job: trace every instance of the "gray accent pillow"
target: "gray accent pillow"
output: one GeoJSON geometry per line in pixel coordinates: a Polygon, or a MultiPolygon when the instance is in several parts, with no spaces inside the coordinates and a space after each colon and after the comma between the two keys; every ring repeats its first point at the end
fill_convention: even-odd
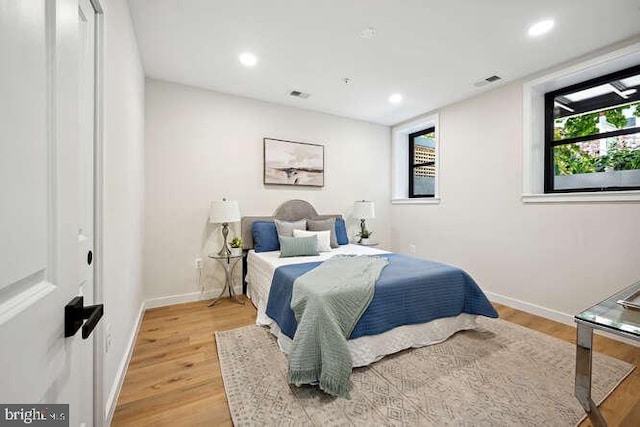
{"type": "Polygon", "coordinates": [[[337,241],[337,237],[335,227],[335,218],[331,218],[323,220],[307,220],[307,230],[312,231],[323,231],[330,230],[330,244],[331,248],[338,248],[339,246],[337,241]]]}
{"type": "Polygon", "coordinates": [[[292,237],[280,236],[280,257],[311,256],[315,256],[319,255],[317,244],[317,236],[303,237],[292,237]]]}
{"type": "Polygon", "coordinates": [[[305,219],[293,222],[283,221],[276,219],[274,220],[278,234],[278,236],[293,237],[293,230],[296,229],[302,230],[306,230],[307,220],[305,219]]]}

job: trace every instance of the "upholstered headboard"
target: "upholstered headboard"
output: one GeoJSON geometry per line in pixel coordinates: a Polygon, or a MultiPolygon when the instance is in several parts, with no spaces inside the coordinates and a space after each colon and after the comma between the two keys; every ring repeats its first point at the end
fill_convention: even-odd
{"type": "Polygon", "coordinates": [[[243,250],[253,249],[254,245],[252,233],[252,226],[255,221],[272,221],[275,219],[286,221],[295,221],[306,218],[311,219],[317,219],[342,218],[341,214],[323,215],[318,215],[316,210],[309,202],[302,200],[290,200],[281,204],[275,211],[272,216],[246,216],[241,218],[241,235],[243,242],[243,250]]]}

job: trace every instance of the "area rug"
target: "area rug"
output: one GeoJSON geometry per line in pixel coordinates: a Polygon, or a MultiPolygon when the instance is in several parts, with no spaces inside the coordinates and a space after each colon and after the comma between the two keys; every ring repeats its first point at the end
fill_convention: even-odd
{"type": "MultiPolygon", "coordinates": [[[[232,418],[235,426],[270,425],[364,426],[379,425],[415,425],[432,426],[455,425],[484,426],[573,426],[585,415],[574,395],[575,346],[560,340],[506,321],[478,318],[478,329],[458,333],[443,343],[417,349],[405,350],[366,367],[354,369],[350,382],[351,400],[331,398],[313,386],[294,387],[287,384],[287,361],[270,332],[265,327],[253,326],[216,333],[219,360],[232,418]]],[[[633,370],[634,366],[602,354],[593,354],[593,398],[599,403],[633,370]]]]}

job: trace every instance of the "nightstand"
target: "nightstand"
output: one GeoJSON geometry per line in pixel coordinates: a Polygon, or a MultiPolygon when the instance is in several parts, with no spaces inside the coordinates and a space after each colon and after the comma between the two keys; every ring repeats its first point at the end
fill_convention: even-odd
{"type": "Polygon", "coordinates": [[[226,290],[228,289],[230,298],[233,301],[240,304],[244,304],[244,301],[240,300],[235,294],[233,287],[232,278],[234,269],[240,259],[242,259],[242,255],[235,255],[223,256],[216,254],[210,254],[209,257],[216,260],[223,266],[225,273],[225,284],[219,296],[212,301],[209,305],[210,308],[212,306],[222,298],[226,290]]]}

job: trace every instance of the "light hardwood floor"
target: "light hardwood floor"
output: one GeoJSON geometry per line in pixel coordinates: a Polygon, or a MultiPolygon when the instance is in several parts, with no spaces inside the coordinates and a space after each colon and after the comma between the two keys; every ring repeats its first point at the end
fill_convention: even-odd
{"type": "MultiPolygon", "coordinates": [[[[113,419],[112,426],[221,426],[232,425],[218,361],[214,335],[214,331],[231,329],[255,323],[256,310],[249,301],[243,306],[224,299],[213,308],[207,307],[207,300],[148,310],[145,314],[113,419]]],[[[601,407],[602,411],[610,426],[640,426],[640,369],[636,369],[609,397],[601,407]]],[[[575,328],[568,326],[495,303],[501,318],[570,342],[575,344],[575,328]]],[[[629,362],[640,368],[640,348],[627,345],[597,335],[595,339],[595,350],[629,362]]],[[[580,426],[587,426],[591,423],[585,421],[580,426]]]]}

